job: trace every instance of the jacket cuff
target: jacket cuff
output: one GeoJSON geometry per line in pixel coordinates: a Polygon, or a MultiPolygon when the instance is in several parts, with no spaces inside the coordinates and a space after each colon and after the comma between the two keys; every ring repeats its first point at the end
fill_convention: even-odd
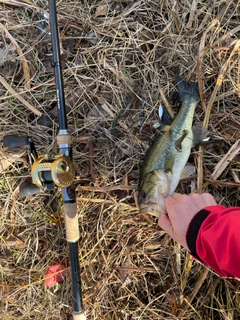
{"type": "Polygon", "coordinates": [[[192,255],[200,261],[202,262],[201,258],[198,255],[196,251],[196,243],[199,231],[203,222],[207,218],[210,213],[211,212],[205,209],[202,209],[194,216],[189,225],[186,236],[186,241],[191,254],[192,255]]]}

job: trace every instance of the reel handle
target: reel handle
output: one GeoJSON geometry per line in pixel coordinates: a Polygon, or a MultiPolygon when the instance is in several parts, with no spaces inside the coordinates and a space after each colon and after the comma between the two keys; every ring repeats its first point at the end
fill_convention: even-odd
{"type": "Polygon", "coordinates": [[[38,194],[44,192],[44,190],[40,189],[38,186],[30,182],[26,182],[28,181],[24,182],[20,185],[19,190],[21,195],[24,196],[30,196],[36,194],[38,194]]]}
{"type": "Polygon", "coordinates": [[[29,136],[24,136],[12,135],[8,135],[3,137],[3,145],[4,147],[15,148],[30,144],[29,143],[29,136]]]}

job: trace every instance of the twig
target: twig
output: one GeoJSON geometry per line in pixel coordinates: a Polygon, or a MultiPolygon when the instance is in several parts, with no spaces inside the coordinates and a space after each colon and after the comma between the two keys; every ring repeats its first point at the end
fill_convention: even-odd
{"type": "Polygon", "coordinates": [[[160,88],[159,87],[159,92],[163,101],[164,105],[164,106],[167,110],[167,111],[171,118],[172,120],[174,117],[174,113],[173,109],[169,103],[162,89],[160,88]]]}
{"type": "MultiPolygon", "coordinates": [[[[203,110],[206,110],[205,100],[204,98],[203,87],[201,77],[201,69],[202,61],[204,53],[204,50],[206,38],[208,33],[218,22],[217,20],[213,20],[205,32],[204,32],[200,42],[198,59],[197,64],[198,84],[200,96],[201,103],[203,110]]],[[[198,171],[197,184],[197,188],[199,193],[202,193],[203,177],[203,153],[204,147],[200,146],[199,148],[198,159],[198,171]]]]}
{"type": "MultiPolygon", "coordinates": [[[[203,125],[206,129],[208,127],[209,121],[210,116],[213,104],[216,98],[217,93],[221,87],[224,79],[225,74],[233,55],[238,49],[240,45],[240,40],[238,40],[224,65],[221,67],[216,83],[215,87],[213,91],[207,107],[206,110],[203,125]]],[[[201,95],[201,92],[203,92],[202,88],[201,75],[201,67],[203,56],[205,51],[204,48],[206,36],[209,31],[215,26],[218,21],[217,20],[213,20],[209,27],[208,27],[201,40],[200,45],[199,52],[197,69],[198,71],[198,82],[200,85],[199,87],[201,88],[200,92],[200,97],[203,108],[204,109],[205,109],[205,105],[203,93],[201,95]]],[[[197,180],[198,188],[198,192],[202,194],[203,178],[203,147],[199,147],[198,166],[198,182],[197,180]]]]}
{"type": "Polygon", "coordinates": [[[5,88],[12,94],[12,96],[16,98],[22,103],[30,110],[35,114],[38,116],[41,116],[42,114],[42,113],[32,106],[18,93],[6,82],[4,78],[0,75],[0,81],[5,88]]]}
{"type": "Polygon", "coordinates": [[[210,99],[207,107],[203,124],[203,126],[207,128],[208,126],[211,110],[216,97],[217,93],[221,87],[223,82],[226,71],[232,58],[232,57],[238,49],[240,45],[240,40],[238,40],[235,45],[227,60],[223,66],[222,66],[217,79],[216,84],[210,99]]]}
{"type": "Polygon", "coordinates": [[[211,184],[215,185],[224,186],[222,187],[227,187],[232,188],[230,187],[236,188],[240,188],[240,183],[232,181],[228,181],[214,180],[206,178],[205,179],[206,181],[211,184]]]}
{"type": "Polygon", "coordinates": [[[2,30],[6,33],[7,37],[11,40],[12,44],[15,46],[19,56],[19,58],[21,62],[24,75],[25,90],[26,89],[30,89],[30,77],[28,64],[26,59],[22,51],[22,50],[17,42],[5,27],[2,23],[1,26],[2,30]]]}
{"type": "Polygon", "coordinates": [[[209,270],[208,269],[204,267],[202,270],[202,271],[199,278],[198,279],[192,294],[189,298],[187,298],[183,299],[187,302],[187,305],[182,311],[179,315],[179,320],[181,316],[182,317],[183,317],[188,308],[189,304],[190,306],[192,302],[195,297],[199,291],[203,284],[203,283],[207,277],[209,270]]]}
{"type": "Polygon", "coordinates": [[[45,13],[48,14],[45,10],[33,3],[32,1],[28,0],[19,0],[21,1],[13,0],[0,0],[0,3],[3,3],[16,6],[24,6],[28,7],[37,8],[39,10],[40,10],[45,13]]]}
{"type": "Polygon", "coordinates": [[[217,179],[226,168],[236,155],[239,153],[240,149],[240,138],[239,140],[235,142],[235,144],[231,147],[227,153],[219,162],[215,167],[211,177],[213,180],[217,180],[217,179]]]}

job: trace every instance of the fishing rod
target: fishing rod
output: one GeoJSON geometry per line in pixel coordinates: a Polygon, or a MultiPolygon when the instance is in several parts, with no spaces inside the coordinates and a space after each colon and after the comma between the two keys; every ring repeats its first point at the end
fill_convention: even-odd
{"type": "Polygon", "coordinates": [[[83,312],[80,267],[78,253],[79,227],[75,191],[73,187],[74,171],[74,167],[72,161],[72,137],[68,130],[62,72],[60,58],[60,52],[58,28],[57,20],[56,5],[55,0],[49,0],[50,21],[53,52],[53,65],[55,72],[55,80],[57,95],[57,99],[59,115],[59,132],[56,138],[58,147],[58,154],[50,153],[46,153],[38,155],[31,137],[27,136],[8,135],[4,137],[3,141],[4,147],[14,148],[19,147],[24,145],[28,145],[30,150],[30,157],[32,182],[27,181],[21,184],[19,188],[21,195],[27,196],[43,192],[47,190],[55,189],[57,187],[61,189],[63,200],[66,234],[66,239],[69,245],[72,280],[73,304],[73,320],[85,320],[86,318],[83,312]]]}

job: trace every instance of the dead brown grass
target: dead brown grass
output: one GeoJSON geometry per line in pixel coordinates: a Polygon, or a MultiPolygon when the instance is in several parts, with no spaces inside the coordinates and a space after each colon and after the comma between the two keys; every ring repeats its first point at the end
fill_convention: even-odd
{"type": "MultiPolygon", "coordinates": [[[[195,123],[208,125],[211,137],[223,142],[193,151],[189,161],[196,164],[198,174],[190,187],[210,191],[220,203],[227,205],[240,205],[239,185],[239,155],[223,158],[236,142],[235,151],[239,149],[240,129],[240,69],[239,24],[240,4],[239,0],[217,1],[173,1],[90,1],[64,0],[57,3],[63,53],[62,58],[69,126],[74,138],[74,154],[81,239],[79,256],[82,268],[83,294],[88,319],[144,320],[151,319],[239,319],[239,282],[235,280],[224,280],[191,259],[185,250],[171,240],[150,217],[139,216],[135,207],[132,190],[137,185],[140,162],[156,131],[152,125],[158,122],[157,108],[166,98],[170,107],[177,111],[175,75],[179,74],[187,80],[198,81],[201,95],[201,105],[196,109],[195,123]]],[[[60,194],[47,194],[24,198],[18,195],[18,185],[30,174],[25,151],[18,150],[10,157],[9,151],[1,148],[0,200],[1,204],[0,233],[1,315],[3,319],[71,319],[71,273],[59,287],[48,289],[44,287],[44,274],[47,266],[54,263],[69,265],[65,236],[60,194]]],[[[32,136],[39,152],[55,149],[54,139],[58,130],[54,76],[51,66],[51,43],[47,21],[37,8],[41,7],[43,12],[48,12],[47,0],[23,1],[0,1],[0,114],[1,136],[13,133],[32,136]],[[40,113],[45,116],[40,119],[36,113],[40,113]]],[[[190,192],[189,180],[179,184],[179,192],[190,192]]]]}

